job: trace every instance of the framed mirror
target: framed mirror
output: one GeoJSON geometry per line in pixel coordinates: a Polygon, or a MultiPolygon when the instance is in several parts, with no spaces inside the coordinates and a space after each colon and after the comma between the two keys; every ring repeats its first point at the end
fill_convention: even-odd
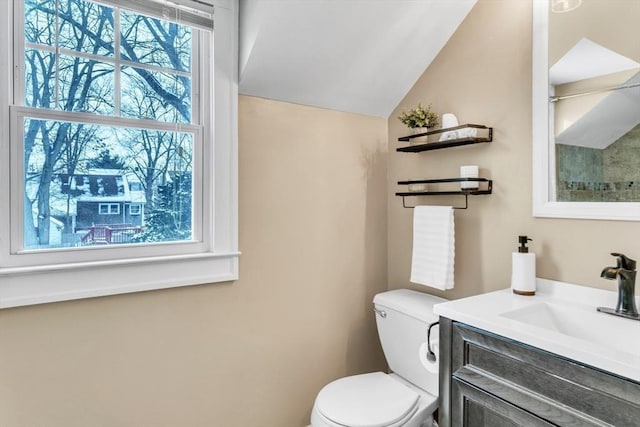
{"type": "Polygon", "coordinates": [[[640,25],[640,0],[534,0],[533,5],[532,85],[533,153],[533,215],[539,217],[627,220],[640,221],[640,25]]]}

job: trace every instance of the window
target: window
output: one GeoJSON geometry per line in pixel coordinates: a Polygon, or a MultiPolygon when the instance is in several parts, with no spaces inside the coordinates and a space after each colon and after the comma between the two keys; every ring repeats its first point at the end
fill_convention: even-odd
{"type": "Polygon", "coordinates": [[[99,206],[99,214],[102,215],[116,215],[120,213],[120,205],[116,203],[100,203],[99,206]]]}
{"type": "Polygon", "coordinates": [[[142,205],[140,204],[133,204],[129,205],[129,214],[132,215],[141,215],[142,213],[142,205]]]}
{"type": "MultiPolygon", "coordinates": [[[[22,245],[24,249],[47,250],[58,247],[74,247],[95,244],[71,226],[64,228],[62,241],[50,242],[51,217],[65,224],[92,222],[93,215],[81,206],[107,197],[128,203],[134,198],[147,204],[149,213],[143,230],[127,244],[142,245],[158,242],[194,241],[201,230],[193,219],[195,205],[202,205],[201,194],[194,194],[193,175],[200,167],[194,147],[203,145],[202,137],[209,106],[195,101],[207,87],[207,80],[199,77],[201,45],[208,46],[208,32],[193,25],[201,20],[183,18],[171,20],[152,17],[124,7],[86,0],[24,0],[24,20],[15,56],[22,74],[14,92],[17,127],[13,145],[24,154],[23,161],[27,168],[23,182],[25,196],[21,214],[24,219],[22,245]],[[141,184],[139,194],[126,193],[123,183],[129,177],[141,184]],[[91,121],[77,113],[92,113],[91,121]]],[[[118,215],[120,211],[118,203],[99,203],[99,215],[118,215]]]]}
{"type": "Polygon", "coordinates": [[[14,85],[1,93],[3,120],[9,121],[2,148],[5,195],[0,232],[0,307],[233,279],[237,277],[236,114],[236,55],[236,1],[214,0],[212,5],[193,0],[14,0],[0,3],[1,28],[13,28],[13,45],[2,37],[0,52],[13,67],[0,67],[0,78],[12,72],[14,85]],[[108,243],[94,239],[95,227],[107,215],[110,229],[128,230],[126,237],[108,243]],[[46,271],[57,285],[36,286],[32,276],[46,271]],[[133,228],[121,207],[129,204],[129,214],[141,217],[133,228]],[[82,274],[110,277],[99,283],[82,280],[82,274]],[[213,9],[216,20],[213,38],[213,9]]]}

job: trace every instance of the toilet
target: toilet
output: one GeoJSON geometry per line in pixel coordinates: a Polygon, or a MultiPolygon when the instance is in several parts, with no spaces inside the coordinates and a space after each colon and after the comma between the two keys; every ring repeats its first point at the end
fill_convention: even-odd
{"type": "MultiPolygon", "coordinates": [[[[429,326],[439,320],[433,312],[433,305],[447,300],[429,294],[403,289],[399,289],[378,294],[373,299],[379,338],[391,373],[377,372],[344,377],[327,384],[317,395],[311,415],[311,427],[433,427],[433,414],[438,407],[438,361],[432,362],[427,359],[427,334],[429,326]]],[[[431,329],[430,340],[431,349],[437,356],[438,327],[431,329]]]]}

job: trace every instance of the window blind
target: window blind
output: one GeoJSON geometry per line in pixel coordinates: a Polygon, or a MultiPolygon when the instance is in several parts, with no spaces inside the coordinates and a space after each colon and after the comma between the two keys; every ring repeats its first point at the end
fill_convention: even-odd
{"type": "Polygon", "coordinates": [[[213,28],[213,17],[214,9],[213,5],[197,0],[96,0],[92,0],[100,3],[113,6],[132,11],[153,17],[173,22],[178,22],[201,29],[211,31],[213,28]]]}

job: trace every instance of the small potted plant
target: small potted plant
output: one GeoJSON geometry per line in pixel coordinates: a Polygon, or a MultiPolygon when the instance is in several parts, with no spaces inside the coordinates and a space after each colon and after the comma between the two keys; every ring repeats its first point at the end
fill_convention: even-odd
{"type": "Polygon", "coordinates": [[[425,109],[419,102],[417,107],[408,111],[402,113],[398,118],[401,122],[411,129],[412,133],[415,134],[426,132],[428,128],[433,128],[439,124],[438,120],[439,118],[438,114],[432,111],[430,103],[425,109]]]}

